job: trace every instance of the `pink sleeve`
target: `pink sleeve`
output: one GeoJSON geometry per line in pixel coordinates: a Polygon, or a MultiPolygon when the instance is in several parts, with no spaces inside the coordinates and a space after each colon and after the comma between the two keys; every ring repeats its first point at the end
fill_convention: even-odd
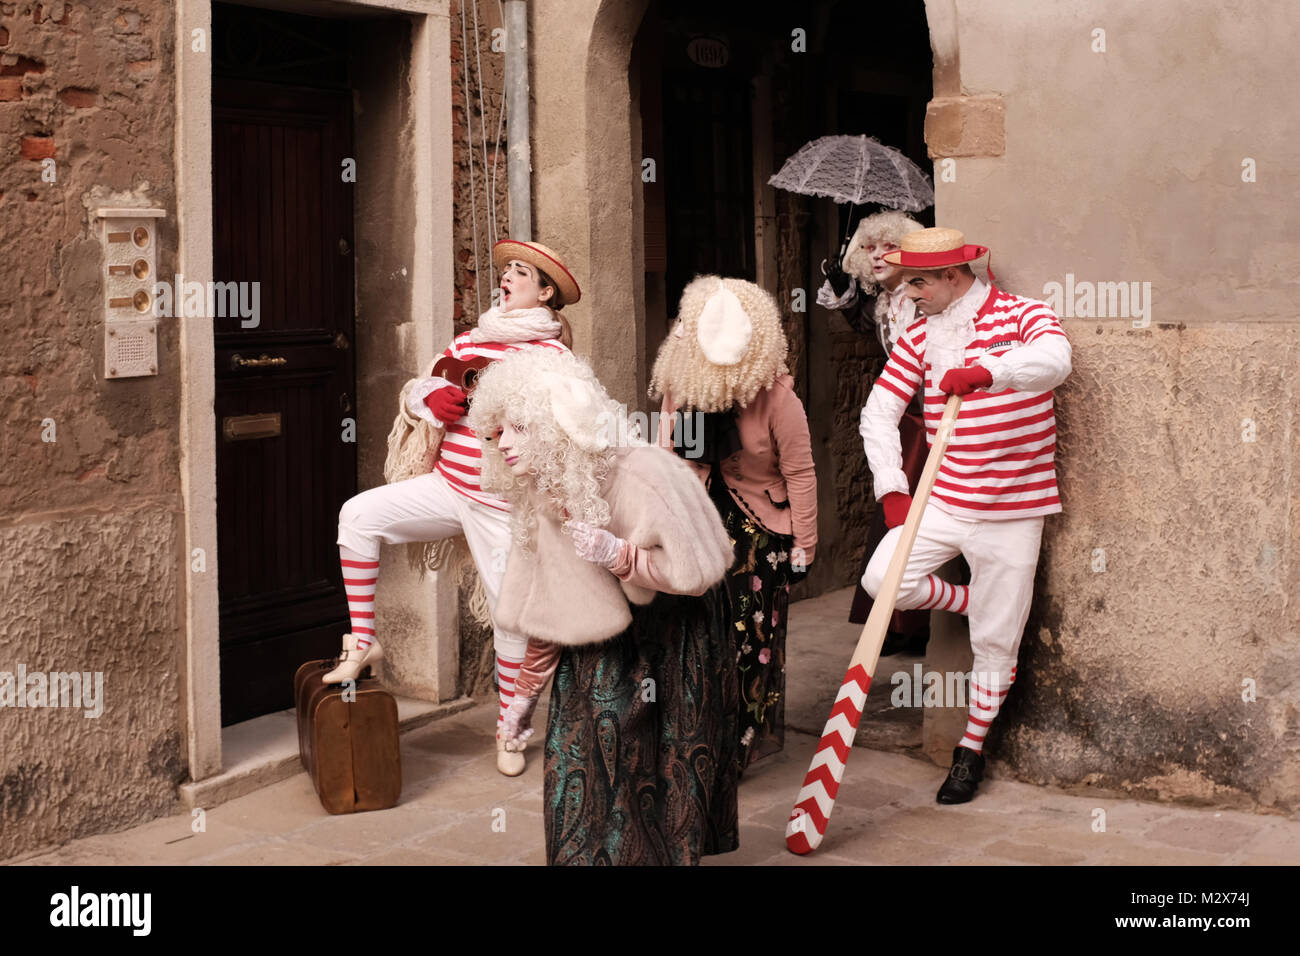
{"type": "Polygon", "coordinates": [[[673,587],[657,565],[660,558],[663,554],[663,548],[641,548],[623,539],[616,562],[608,569],[620,580],[640,587],[666,593],[679,593],[673,587]]]}
{"type": "Polygon", "coordinates": [[[526,656],[520,667],[515,683],[515,697],[536,698],[548,680],[556,669],[561,648],[557,645],[530,638],[527,645],[526,656]]]}
{"type": "Polygon", "coordinates": [[[804,549],[804,564],[812,564],[817,543],[817,485],[808,422],[802,403],[792,390],[783,390],[772,412],[771,431],[778,458],[778,466],[786,485],[796,548],[804,549]]]}

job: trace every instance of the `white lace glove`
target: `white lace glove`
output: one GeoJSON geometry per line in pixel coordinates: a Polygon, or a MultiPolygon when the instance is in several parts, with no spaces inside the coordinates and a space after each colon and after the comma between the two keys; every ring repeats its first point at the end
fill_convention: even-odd
{"type": "Polygon", "coordinates": [[[855,278],[851,278],[849,286],[843,296],[837,298],[829,279],[825,280],[818,291],[816,298],[816,303],[826,309],[841,310],[848,308],[856,301],[857,293],[857,283],[855,278]]]}
{"type": "Polygon", "coordinates": [[[624,540],[604,529],[596,528],[583,522],[573,521],[567,524],[572,534],[575,553],[583,559],[606,568],[612,567],[616,562],[624,540]]]}
{"type": "Polygon", "coordinates": [[[536,697],[529,698],[516,696],[504,713],[501,733],[506,742],[506,751],[519,752],[525,749],[527,739],[533,735],[535,731],[531,724],[531,719],[538,702],[536,697]]]}
{"type": "Polygon", "coordinates": [[[425,398],[438,389],[450,386],[452,383],[440,376],[428,376],[420,379],[411,389],[407,396],[406,408],[411,414],[430,422],[439,427],[444,427],[425,403],[425,398]]]}

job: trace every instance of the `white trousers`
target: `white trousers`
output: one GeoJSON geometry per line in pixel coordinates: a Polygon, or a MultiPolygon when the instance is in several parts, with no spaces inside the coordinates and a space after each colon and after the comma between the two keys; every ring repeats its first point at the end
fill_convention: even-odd
{"type": "MultiPolygon", "coordinates": [[[[511,544],[510,513],[478,503],[454,490],[442,475],[435,471],[414,478],[373,488],[350,498],[340,509],[337,543],[371,560],[379,560],[381,543],[388,544],[435,541],[463,533],[486,593],[489,609],[494,615],[511,544]]],[[[524,658],[528,639],[494,626],[494,647],[498,654],[516,661],[524,658]]]]}
{"type": "MultiPolygon", "coordinates": [[[[959,553],[965,557],[971,570],[968,618],[975,673],[997,673],[1000,687],[1008,687],[1029,612],[1044,520],[1042,516],[1004,520],[959,518],[927,503],[902,581],[896,608],[905,610],[917,607],[932,595],[924,578],[959,553]]],[[[877,595],[902,532],[901,526],[889,530],[870,559],[861,584],[873,598],[877,595]]]]}

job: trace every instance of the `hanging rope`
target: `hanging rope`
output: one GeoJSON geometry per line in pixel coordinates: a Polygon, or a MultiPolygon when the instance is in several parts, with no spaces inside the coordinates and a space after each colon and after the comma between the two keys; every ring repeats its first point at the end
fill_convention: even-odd
{"type": "MultiPolygon", "coordinates": [[[[487,156],[486,115],[484,96],[480,46],[480,32],[478,10],[478,0],[473,0],[475,49],[477,69],[476,82],[478,97],[482,138],[482,162],[485,178],[485,192],[488,171],[487,156]]],[[[496,239],[496,225],[495,208],[490,191],[487,196],[487,219],[489,251],[495,243],[496,239]]]]}
{"type": "Polygon", "coordinates": [[[462,57],[465,103],[466,131],[466,141],[469,147],[469,170],[471,190],[471,216],[473,227],[472,261],[475,275],[475,289],[477,314],[483,313],[478,259],[477,203],[474,176],[474,145],[472,135],[472,120],[470,114],[470,100],[467,52],[467,34],[464,4],[462,0],[460,12],[462,32],[462,57]]]}
{"type": "MultiPolygon", "coordinates": [[[[499,158],[505,108],[505,90],[503,85],[500,104],[493,158],[492,178],[489,187],[489,203],[494,211],[497,205],[497,177],[500,167],[499,158]]],[[[500,21],[503,27],[505,23],[504,9],[502,0],[498,0],[498,6],[500,21]]],[[[494,236],[493,245],[494,245],[499,236],[494,236]]]]}

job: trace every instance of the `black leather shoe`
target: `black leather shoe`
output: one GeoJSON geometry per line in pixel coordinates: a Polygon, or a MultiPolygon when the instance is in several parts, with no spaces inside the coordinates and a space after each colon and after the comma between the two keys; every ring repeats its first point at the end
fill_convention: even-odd
{"type": "Polygon", "coordinates": [[[967,802],[973,798],[978,784],[982,779],[985,766],[985,760],[982,755],[969,748],[959,746],[954,749],[953,762],[948,777],[937,793],[936,801],[941,804],[955,804],[967,802]]]}

